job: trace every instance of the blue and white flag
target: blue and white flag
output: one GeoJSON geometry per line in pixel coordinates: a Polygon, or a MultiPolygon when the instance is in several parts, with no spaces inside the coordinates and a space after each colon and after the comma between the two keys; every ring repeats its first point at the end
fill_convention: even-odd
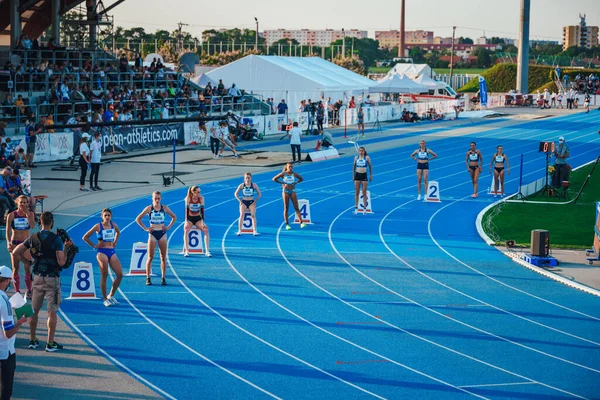
{"type": "Polygon", "coordinates": [[[487,85],[485,79],[481,76],[479,76],[480,96],[480,103],[481,107],[485,107],[487,106],[488,96],[487,85]]]}

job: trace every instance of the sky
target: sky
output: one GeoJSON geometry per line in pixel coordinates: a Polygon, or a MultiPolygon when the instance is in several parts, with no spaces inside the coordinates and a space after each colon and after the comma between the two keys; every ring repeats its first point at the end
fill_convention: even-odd
{"type": "MultiPolygon", "coordinates": [[[[141,26],[151,33],[159,29],[174,31],[179,21],[190,25],[183,28],[200,39],[203,30],[226,28],[255,29],[254,17],[258,18],[260,31],[271,29],[356,29],[368,31],[372,38],[375,30],[399,29],[400,0],[348,0],[338,1],[306,0],[302,1],[270,0],[229,0],[225,2],[200,0],[127,0],[110,12],[115,17],[115,25],[127,28],[141,26]]],[[[456,35],[474,38],[482,36],[518,37],[521,0],[406,0],[406,30],[420,29],[434,31],[435,36],[451,37],[453,26],[457,26],[456,35]]],[[[600,26],[600,0],[531,0],[530,38],[561,41],[563,26],[579,24],[579,13],[588,15],[586,21],[588,25],[600,26]]],[[[109,6],[113,1],[105,0],[105,5],[109,6]]]]}

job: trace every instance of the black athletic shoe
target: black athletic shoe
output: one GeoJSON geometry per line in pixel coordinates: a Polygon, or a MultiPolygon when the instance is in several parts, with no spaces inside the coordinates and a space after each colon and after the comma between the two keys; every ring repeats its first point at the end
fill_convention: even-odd
{"type": "Polygon", "coordinates": [[[95,186],[95,190],[99,191],[97,190],[104,190],[98,186],[95,186]]]}
{"type": "Polygon", "coordinates": [[[166,286],[167,285],[166,280],[165,278],[161,278],[161,284],[162,286],[166,286]]]}
{"type": "Polygon", "coordinates": [[[55,351],[63,349],[63,346],[60,344],[54,341],[55,342],[48,342],[46,345],[45,351],[48,352],[55,352],[55,351]]]}
{"type": "Polygon", "coordinates": [[[146,281],[146,285],[150,286],[152,285],[151,278],[149,277],[147,277],[146,281]]]}
{"type": "Polygon", "coordinates": [[[39,340],[37,339],[33,340],[30,340],[28,347],[30,349],[34,349],[38,347],[39,345],[39,340]]]}

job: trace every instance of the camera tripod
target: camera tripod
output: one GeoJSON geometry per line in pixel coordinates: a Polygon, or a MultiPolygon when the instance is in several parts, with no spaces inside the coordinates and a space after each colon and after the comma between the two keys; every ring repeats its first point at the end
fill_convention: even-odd
{"type": "Polygon", "coordinates": [[[382,132],[382,129],[381,124],[379,120],[379,111],[376,111],[376,119],[374,123],[373,124],[372,131],[374,132],[379,131],[377,132],[382,132]]]}
{"type": "Polygon", "coordinates": [[[170,185],[177,181],[183,185],[185,185],[185,183],[176,176],[176,140],[174,137],[173,142],[173,152],[172,167],[171,176],[168,176],[162,175],[163,180],[163,184],[165,187],[170,185]]]}

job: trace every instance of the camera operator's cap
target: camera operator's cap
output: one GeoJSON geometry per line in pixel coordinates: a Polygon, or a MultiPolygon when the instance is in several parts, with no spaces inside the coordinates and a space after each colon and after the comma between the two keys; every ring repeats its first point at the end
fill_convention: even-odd
{"type": "Polygon", "coordinates": [[[9,267],[5,266],[0,266],[0,277],[3,278],[12,278],[12,271],[9,267]]]}
{"type": "Polygon", "coordinates": [[[565,140],[563,136],[561,136],[560,138],[559,136],[559,141],[564,141],[565,140]]]}

